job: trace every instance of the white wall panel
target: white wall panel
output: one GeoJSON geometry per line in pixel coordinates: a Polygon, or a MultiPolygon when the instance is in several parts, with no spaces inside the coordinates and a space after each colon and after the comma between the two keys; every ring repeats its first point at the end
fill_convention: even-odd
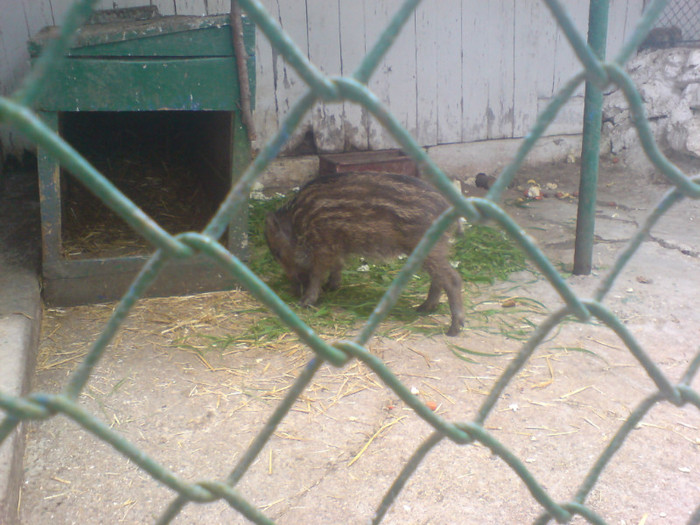
{"type": "MultiPolygon", "coordinates": [[[[402,48],[396,50],[392,56],[396,62],[390,62],[386,54],[380,62],[369,81],[368,85],[382,103],[395,113],[399,103],[398,99],[392,106],[392,96],[401,90],[416,89],[400,82],[406,77],[406,65],[399,62],[414,50],[402,48]]],[[[401,0],[386,0],[382,2],[366,2],[365,9],[365,44],[368,51],[372,49],[392,17],[402,4],[401,0]]],[[[397,143],[390,134],[373,116],[369,115],[367,122],[368,135],[370,148],[376,150],[396,147],[397,143]]],[[[411,23],[403,31],[412,31],[411,23]]],[[[398,42],[394,46],[399,47],[398,42]]]]}
{"type": "Polygon", "coordinates": [[[463,96],[462,73],[462,19],[461,0],[441,0],[432,11],[440,14],[439,29],[436,34],[437,62],[437,109],[438,143],[454,143],[461,142],[462,134],[462,108],[463,96]]]}
{"type": "Polygon", "coordinates": [[[438,62],[437,35],[441,29],[440,21],[436,19],[434,14],[439,5],[440,0],[424,0],[417,8],[415,16],[416,58],[416,82],[415,86],[416,96],[416,137],[420,144],[438,144],[438,102],[437,98],[438,76],[438,62]]]}
{"type": "MultiPolygon", "coordinates": [[[[493,89],[494,95],[499,92],[498,87],[502,85],[505,77],[513,78],[508,73],[510,68],[506,68],[495,58],[503,55],[495,50],[503,46],[512,48],[512,44],[508,45],[501,40],[506,37],[506,42],[512,42],[512,36],[508,37],[509,32],[502,33],[502,26],[506,21],[500,18],[501,13],[494,11],[499,17],[499,31],[484,31],[484,25],[490,18],[495,4],[503,4],[501,0],[494,2],[483,2],[479,0],[463,0],[462,5],[462,63],[460,81],[463,100],[461,119],[461,136],[463,141],[480,140],[489,135],[489,126],[495,116],[489,100],[489,92],[493,89]]],[[[507,29],[513,28],[511,23],[507,29]]]]}
{"type": "MultiPolygon", "coordinates": [[[[308,32],[308,57],[325,75],[338,77],[341,73],[341,59],[339,5],[337,1],[319,0],[307,0],[308,32]]],[[[345,140],[344,110],[342,102],[325,102],[319,101],[312,111],[312,121],[315,142],[320,151],[333,152],[343,151],[345,140]]]]}
{"type": "MultiPolygon", "coordinates": [[[[366,0],[339,0],[340,41],[341,57],[341,74],[345,76],[351,76],[358,68],[367,52],[367,48],[364,30],[364,25],[366,0]]],[[[347,149],[365,150],[369,148],[368,131],[368,111],[362,107],[349,101],[343,103],[346,135],[345,140],[345,145],[347,149]]]]}

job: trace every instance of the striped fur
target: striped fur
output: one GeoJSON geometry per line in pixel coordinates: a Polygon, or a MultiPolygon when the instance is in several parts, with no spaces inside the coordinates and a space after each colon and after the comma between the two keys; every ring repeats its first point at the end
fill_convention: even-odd
{"type": "MultiPolygon", "coordinates": [[[[267,217],[265,231],[267,241],[272,253],[280,263],[301,296],[301,305],[308,306],[317,302],[323,283],[335,290],[340,284],[343,259],[353,253],[376,260],[411,253],[433,221],[449,207],[447,201],[424,181],[410,176],[391,174],[350,173],[318,177],[302,188],[294,199],[267,217]]],[[[442,289],[446,291],[452,314],[452,323],[447,335],[455,335],[460,331],[464,318],[461,294],[462,280],[449,263],[447,242],[444,237],[436,243],[422,266],[433,277],[427,300],[419,307],[420,311],[432,311],[437,307],[442,289]]]]}

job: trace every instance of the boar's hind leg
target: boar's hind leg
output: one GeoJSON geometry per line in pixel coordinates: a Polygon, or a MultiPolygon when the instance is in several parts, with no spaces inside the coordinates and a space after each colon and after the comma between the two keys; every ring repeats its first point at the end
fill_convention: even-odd
{"type": "Polygon", "coordinates": [[[450,327],[446,333],[449,336],[455,336],[459,334],[465,321],[464,307],[461,294],[462,284],[462,280],[458,272],[451,267],[448,262],[448,266],[450,271],[446,280],[445,288],[451,312],[451,323],[450,327]]]}
{"type": "Polygon", "coordinates": [[[431,284],[426,301],[418,307],[418,311],[423,312],[429,312],[434,310],[438,305],[441,292],[444,289],[448,298],[448,302],[451,312],[451,324],[446,335],[453,336],[459,334],[464,323],[464,308],[461,294],[462,280],[458,273],[449,263],[446,257],[442,256],[431,256],[431,253],[426,259],[424,263],[424,269],[428,272],[432,279],[431,284]]]}

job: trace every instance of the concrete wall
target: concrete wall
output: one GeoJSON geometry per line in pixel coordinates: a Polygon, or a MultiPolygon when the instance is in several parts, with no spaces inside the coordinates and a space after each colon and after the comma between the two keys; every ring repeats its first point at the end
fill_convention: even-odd
{"type": "MultiPolygon", "coordinates": [[[[659,147],[678,164],[695,173],[700,167],[700,100],[700,49],[695,48],[676,47],[667,49],[652,49],[642,51],[628,63],[628,70],[640,92],[651,130],[659,147]]],[[[606,95],[603,108],[603,138],[612,153],[625,161],[628,166],[645,174],[652,174],[655,170],[642,148],[630,114],[627,101],[620,89],[614,88],[606,95]]]]}

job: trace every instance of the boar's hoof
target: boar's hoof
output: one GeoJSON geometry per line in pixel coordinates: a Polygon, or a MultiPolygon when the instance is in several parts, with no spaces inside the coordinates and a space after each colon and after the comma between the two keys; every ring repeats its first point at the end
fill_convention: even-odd
{"type": "Polygon", "coordinates": [[[324,285],[323,289],[329,291],[335,291],[339,289],[341,284],[339,281],[330,280],[324,285]]]}
{"type": "Polygon", "coordinates": [[[416,311],[420,313],[429,313],[435,311],[438,305],[438,303],[433,303],[429,301],[426,301],[417,307],[416,306],[416,311]]]}
{"type": "Polygon", "coordinates": [[[459,335],[462,329],[462,324],[464,323],[457,323],[453,322],[450,327],[446,333],[447,336],[455,336],[459,335]]]}
{"type": "Polygon", "coordinates": [[[313,294],[305,293],[302,297],[299,303],[301,307],[307,308],[312,306],[317,303],[319,298],[319,294],[313,294]]]}

